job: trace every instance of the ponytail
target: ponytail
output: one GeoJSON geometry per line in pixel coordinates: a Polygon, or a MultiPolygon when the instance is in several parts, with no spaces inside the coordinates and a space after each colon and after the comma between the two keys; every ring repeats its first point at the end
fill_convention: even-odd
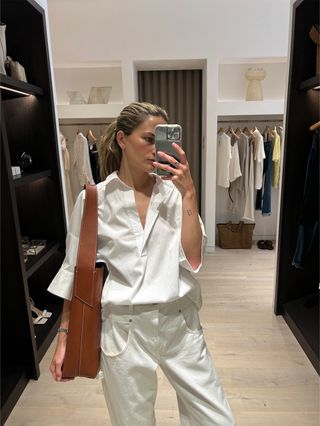
{"type": "Polygon", "coordinates": [[[115,120],[108,126],[105,134],[102,140],[99,145],[99,158],[100,176],[102,180],[105,180],[108,175],[114,171],[119,169],[122,157],[122,151],[116,140],[116,129],[117,121],[115,120]]]}

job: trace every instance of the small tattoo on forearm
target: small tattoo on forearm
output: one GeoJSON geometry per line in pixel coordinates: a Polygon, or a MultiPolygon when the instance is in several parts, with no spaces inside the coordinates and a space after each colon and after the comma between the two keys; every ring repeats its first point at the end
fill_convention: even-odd
{"type": "Polygon", "coordinates": [[[192,214],[192,210],[191,209],[187,209],[187,213],[190,217],[192,214]]]}

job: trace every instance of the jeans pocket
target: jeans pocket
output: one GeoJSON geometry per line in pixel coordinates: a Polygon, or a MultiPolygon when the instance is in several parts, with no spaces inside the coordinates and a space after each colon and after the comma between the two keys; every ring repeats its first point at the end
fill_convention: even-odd
{"type": "Polygon", "coordinates": [[[194,334],[202,331],[202,327],[200,321],[198,310],[194,304],[191,304],[185,308],[178,311],[181,313],[181,314],[183,321],[185,325],[186,332],[194,334]]]}
{"type": "Polygon", "coordinates": [[[115,357],[119,356],[125,352],[129,344],[131,338],[132,330],[132,319],[124,317],[117,318],[117,317],[108,316],[102,323],[101,334],[101,348],[105,355],[109,357],[115,357]]]}

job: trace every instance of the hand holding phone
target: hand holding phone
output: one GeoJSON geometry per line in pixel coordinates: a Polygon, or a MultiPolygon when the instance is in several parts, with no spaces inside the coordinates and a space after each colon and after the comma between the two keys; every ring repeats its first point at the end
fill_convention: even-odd
{"type": "MultiPolygon", "coordinates": [[[[180,160],[175,149],[173,148],[172,143],[175,143],[181,147],[182,143],[182,129],[180,125],[176,124],[162,124],[156,126],[155,131],[155,140],[156,156],[156,160],[158,163],[170,165],[171,167],[175,167],[173,165],[158,155],[158,152],[161,151],[173,157],[178,161],[180,160]]],[[[170,172],[157,167],[156,172],[159,176],[169,176],[170,172]]]]}

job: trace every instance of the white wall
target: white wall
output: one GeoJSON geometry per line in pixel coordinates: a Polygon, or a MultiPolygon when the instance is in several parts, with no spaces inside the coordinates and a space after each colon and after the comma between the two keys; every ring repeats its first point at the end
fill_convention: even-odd
{"type": "Polygon", "coordinates": [[[135,73],[133,63],[137,61],[166,60],[204,60],[206,80],[205,118],[205,160],[204,169],[205,177],[204,188],[205,200],[202,211],[209,239],[208,246],[215,247],[215,180],[218,83],[218,65],[221,58],[232,58],[283,57],[287,55],[289,28],[290,0],[174,0],[153,1],[149,0],[90,0],[48,0],[53,58],[54,64],[78,62],[121,61],[123,77],[123,99],[125,103],[135,100],[135,73]]]}
{"type": "Polygon", "coordinates": [[[149,0],[111,0],[107,1],[101,0],[49,0],[48,6],[51,25],[54,61],[58,62],[91,60],[93,61],[122,58],[161,59],[173,58],[225,57],[236,56],[245,57],[268,56],[285,56],[287,52],[287,45],[289,18],[289,0],[174,0],[153,1],[149,0]]]}

